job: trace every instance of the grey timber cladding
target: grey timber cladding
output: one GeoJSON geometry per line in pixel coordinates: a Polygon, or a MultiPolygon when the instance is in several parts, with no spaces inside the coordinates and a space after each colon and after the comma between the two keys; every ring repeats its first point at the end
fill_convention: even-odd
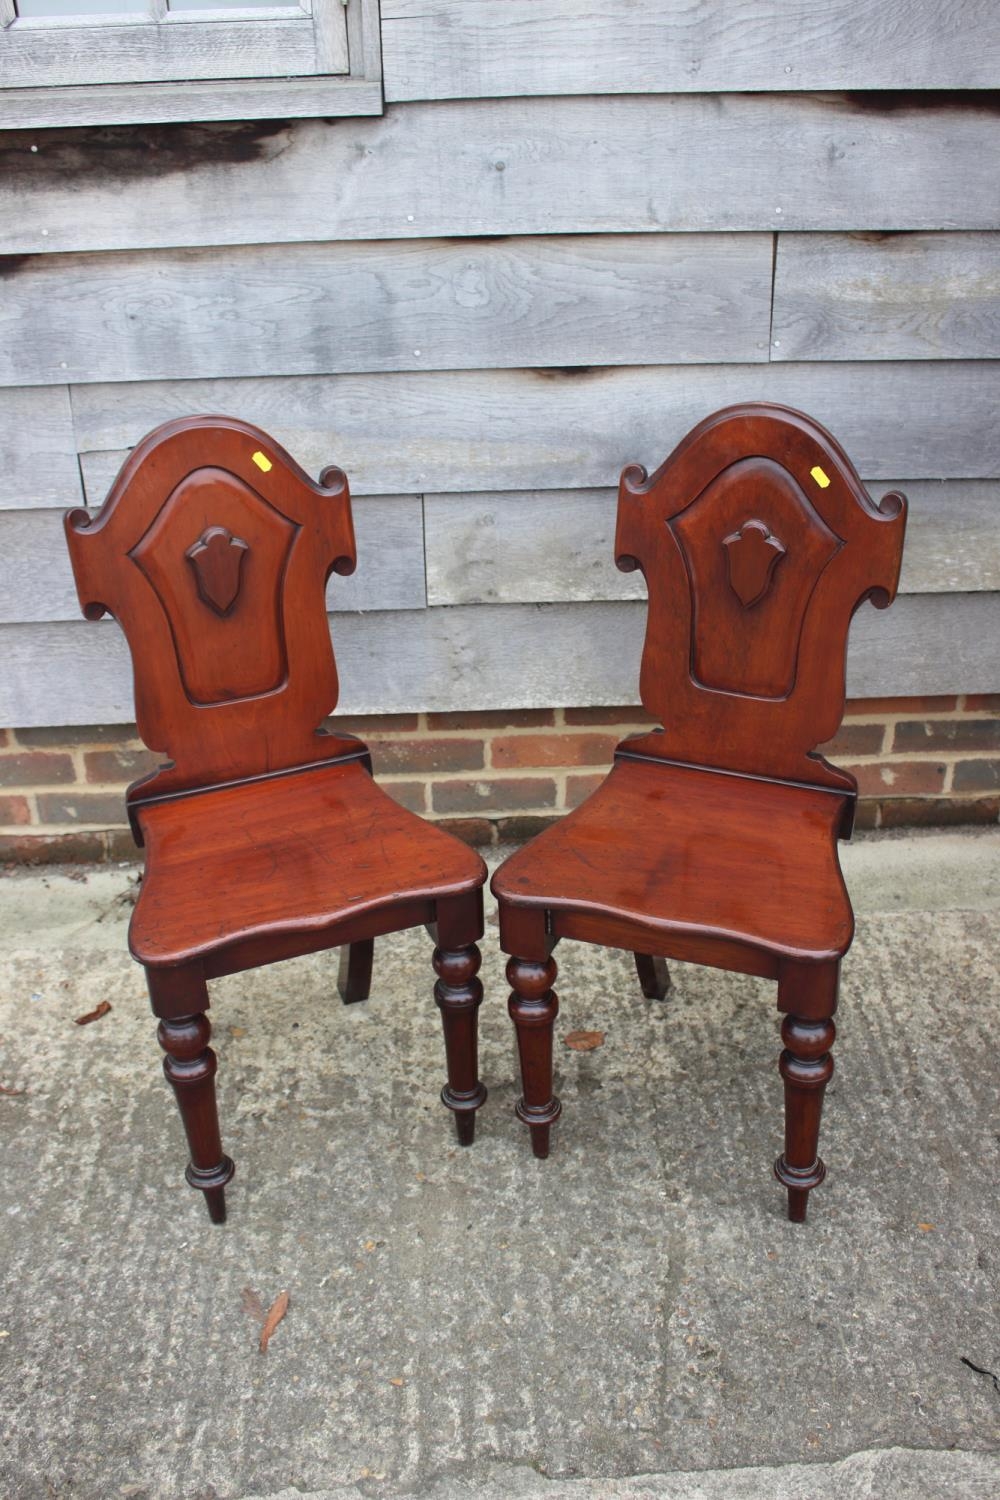
{"type": "Polygon", "coordinates": [[[1000,346],[1000,233],[778,236],[772,308],[772,235],[547,236],[498,241],[396,241],[20,258],[8,268],[0,320],[0,385],[253,375],[266,347],[269,375],[437,369],[752,362],[773,361],[989,358],[1000,346]]]}
{"type": "Polygon", "coordinates": [[[605,0],[599,5],[582,5],[576,0],[381,0],[386,99],[390,101],[506,95],[781,90],[990,88],[996,85],[1000,21],[994,0],[955,0],[950,6],[927,0],[731,0],[724,3],[690,0],[605,0]]]}
{"type": "MultiPolygon", "coordinates": [[[[332,633],[340,671],[340,711],[348,713],[581,704],[637,703],[638,673],[645,612],[640,602],[573,604],[475,606],[334,617],[332,633]]],[[[1000,640],[1000,594],[939,595],[901,597],[886,614],[864,605],[852,625],[847,684],[851,695],[954,692],[958,681],[970,692],[996,689],[996,656],[983,652],[982,642],[1000,640]]],[[[19,725],[131,722],[134,717],[128,651],[115,624],[82,622],[0,626],[0,649],[6,666],[0,685],[0,722],[19,725]]]]}
{"type": "Polygon", "coordinates": [[[0,322],[0,385],[252,375],[260,371],[264,350],[269,375],[553,365],[767,361],[771,312],[772,236],[761,235],[555,236],[496,241],[409,241],[26,257],[6,275],[0,322]]]}
{"type": "Polygon", "coordinates": [[[496,370],[89,385],[71,390],[77,447],[82,454],[119,451],[131,446],[160,421],[199,410],[235,412],[269,430],[312,474],[333,461],[349,472],[353,494],[380,494],[611,487],[627,462],[656,466],[690,427],[714,409],[748,399],[772,400],[805,409],[835,433],[861,473],[876,481],[916,472],[923,478],[978,479],[1000,476],[1000,361],[904,362],[648,367],[570,371],[496,370]]]}
{"type": "Polygon", "coordinates": [[[1000,354],[1000,235],[939,233],[874,235],[783,235],[778,238],[774,289],[772,360],[800,360],[993,358],[1000,354]]]}
{"type": "MultiPolygon", "coordinates": [[[[189,80],[226,78],[231,76],[266,77],[315,73],[317,67],[311,22],[305,17],[299,20],[238,21],[207,26],[118,25],[101,27],[89,44],[83,39],[74,47],[66,47],[65,26],[15,28],[5,31],[0,56],[0,86],[33,84],[49,86],[101,83],[100,74],[95,78],[94,49],[101,48],[101,74],[110,82],[168,81],[180,74],[189,80]]],[[[346,71],[346,54],[340,66],[329,71],[346,71]]]]}
{"type": "Polygon", "coordinates": [[[68,389],[64,386],[45,388],[0,390],[0,509],[11,509],[30,506],[74,505],[83,501],[68,389]]]}
{"type": "Polygon", "coordinates": [[[953,96],[684,95],[475,101],[397,107],[381,119],[196,125],[131,130],[0,134],[0,254],[447,236],[680,231],[961,229],[1000,228],[1000,110],[990,95],[953,96]]]}
{"type": "Polygon", "coordinates": [[[74,127],[168,123],[178,121],[225,121],[381,114],[383,103],[381,83],[339,76],[334,78],[211,79],[210,84],[194,82],[144,83],[140,89],[131,84],[60,86],[55,99],[51,88],[19,88],[0,99],[0,122],[8,130],[37,130],[44,124],[74,127]]]}
{"type": "MultiPolygon", "coordinates": [[[[645,598],[645,586],[640,573],[622,574],[613,565],[617,491],[613,490],[556,490],[509,494],[425,495],[424,506],[428,603],[433,606],[472,603],[562,602],[645,598]]],[[[912,481],[871,483],[871,491],[877,498],[890,489],[901,488],[911,502],[900,590],[904,593],[972,592],[1000,590],[1000,481],[912,481]]]]}
{"type": "MultiPolygon", "coordinates": [[[[710,409],[750,398],[801,406],[830,427],[878,494],[904,475],[912,511],[900,600],[887,615],[863,608],[852,631],[848,686],[853,694],[986,692],[1000,689],[1000,235],[1000,109],[990,94],[897,92],[983,86],[998,62],[996,7],[972,0],[942,10],[925,0],[607,1],[598,8],[557,0],[382,0],[389,95],[400,100],[381,118],[348,118],[355,88],[358,110],[379,108],[378,85],[357,78],[333,83],[336,119],[291,119],[325,104],[324,80],[297,80],[294,101],[274,120],[283,80],[108,87],[97,117],[91,89],[59,89],[69,121],[166,119],[188,97],[193,124],[0,133],[0,552],[0,724],[126,722],[134,717],[127,650],[115,624],[80,621],[57,515],[68,504],[99,505],[131,445],[167,417],[217,409],[260,423],[314,475],[332,461],[347,469],[355,502],[359,571],[327,590],[345,713],[635,702],[644,611],[642,579],[614,570],[614,489],[625,462],[655,466],[710,409]],[[802,91],[885,88],[892,94],[802,91]]],[[[43,91],[19,89],[7,121],[29,126],[43,91]]]]}

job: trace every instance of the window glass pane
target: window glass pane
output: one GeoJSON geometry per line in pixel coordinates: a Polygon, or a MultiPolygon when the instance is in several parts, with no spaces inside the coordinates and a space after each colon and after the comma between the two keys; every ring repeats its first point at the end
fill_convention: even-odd
{"type": "Polygon", "coordinates": [[[16,14],[23,18],[51,17],[144,12],[148,10],[148,0],[16,0],[16,14]]]}

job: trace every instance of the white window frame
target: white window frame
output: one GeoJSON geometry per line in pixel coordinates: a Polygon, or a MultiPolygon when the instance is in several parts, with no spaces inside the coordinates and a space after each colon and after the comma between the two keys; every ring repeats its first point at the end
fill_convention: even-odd
{"type": "Polygon", "coordinates": [[[147,0],[145,11],[70,17],[18,18],[14,0],[0,0],[0,128],[44,128],[50,126],[381,114],[382,100],[378,0],[274,0],[265,8],[169,11],[168,0],[147,0]]]}

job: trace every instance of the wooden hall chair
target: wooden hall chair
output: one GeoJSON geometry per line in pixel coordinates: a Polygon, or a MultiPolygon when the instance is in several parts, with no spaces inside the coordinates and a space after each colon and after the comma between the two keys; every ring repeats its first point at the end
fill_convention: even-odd
{"type": "Polygon", "coordinates": [[[811,418],[780,406],[749,404],[718,412],[696,427],[651,477],[634,465],[621,476],[615,553],[619,569],[642,569],[650,598],[640,683],[642,703],[664,728],[621,742],[608,778],[581,806],[512,856],[493,876],[523,1076],[518,1115],[530,1128],[535,1156],[547,1156],[550,1128],[561,1112],[552,1087],[552,1034],[558,1007],[552,951],[562,937],[633,950],[646,996],[665,993],[667,957],[775,979],[784,1046],[780,1062],[786,1105],[785,1149],[774,1170],[788,1191],[789,1218],[804,1221],[808,1195],[826,1172],[816,1150],[823,1093],[831,1073],[839,963],[853,939],[853,915],[836,856],[837,839],[850,837],[857,782],[814,751],[838,729],[845,702],[845,655],[850,618],[864,598],[886,608],[897,589],[905,524],[906,498],[894,493],[872,502],[839,444],[811,418]]]}
{"type": "Polygon", "coordinates": [[[97,516],[78,509],[66,515],[66,531],[81,606],[90,620],[109,612],[122,624],[133,657],[137,724],[145,744],[171,758],[126,793],[133,833],[146,852],[145,873],[130,928],[129,949],[145,970],[167,1077],[174,1088],[190,1148],[187,1182],[204,1192],[211,1220],[225,1221],[224,1189],[235,1168],[222,1149],[215,1095],[216,1058],[209,1044],[207,980],[282,959],[341,946],[340,992],[345,1003],[368,998],[375,936],[426,923],[434,940],[435,996],[443,1018],[448,1080],[441,1099],[454,1113],[460,1143],[472,1144],[476,1111],[487,1095],[478,1077],[477,1021],[484,865],[478,854],[395,803],[373,780],[367,747],[353,736],[316,729],[338,700],[338,680],[324,606],[328,575],[354,571],[355,544],[347,479],[339,469],[327,468],[318,486],[261,430],[226,417],[192,417],[166,423],[135,447],[97,516]]]}

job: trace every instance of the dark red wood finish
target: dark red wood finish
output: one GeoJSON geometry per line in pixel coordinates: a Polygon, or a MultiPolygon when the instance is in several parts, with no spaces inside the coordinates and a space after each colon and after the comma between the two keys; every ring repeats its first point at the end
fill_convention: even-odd
{"type": "Polygon", "coordinates": [[[209,1045],[207,980],[292,956],[342,946],[339,990],[346,1004],[368,998],[375,936],[424,924],[435,938],[436,997],[444,1024],[448,1081],[442,1094],[464,1145],[473,1140],[475,1112],[487,1096],[477,1074],[477,1013],[482,994],[478,971],[485,866],[476,852],[402,808],[374,783],[367,748],[355,737],[317,728],[337,703],[338,681],[324,603],[330,571],[353,572],[355,547],[347,480],[340,470],[328,467],[317,486],[263,431],[227,417],[191,417],[160,426],[132,451],[99,514],[76,510],[66,516],[66,532],[81,604],[88,619],[116,616],[133,653],[137,726],[146,745],[170,758],[126,794],[133,831],[146,851],[146,869],[129,936],[131,953],[145,968],[168,1079],[174,1088],[190,1147],[189,1182],[204,1192],[211,1218],[222,1223],[232,1163],[222,1150],[215,1096],[216,1057],[209,1045]]]}
{"type": "Polygon", "coordinates": [[[839,965],[853,937],[853,916],[837,858],[837,839],[850,836],[857,783],[814,749],[834,734],[844,713],[846,640],[852,614],[865,599],[886,608],[897,589],[905,525],[906,499],[895,493],[874,504],[838,443],[812,419],[784,407],[750,404],[718,412],[694,429],[651,478],[639,467],[625,468],[620,484],[616,552],[619,568],[643,570],[650,600],[640,685],[643,704],[664,727],[621,742],[609,777],[587,801],[508,860],[494,877],[522,1066],[525,1093],[517,1113],[531,1128],[534,1153],[544,1158],[560,1107],[552,1089],[552,1030],[558,1007],[552,951],[563,936],[633,950],[644,994],[663,999],[667,957],[775,979],[782,1026],[787,1142],[774,1170],[788,1191],[789,1217],[804,1221],[808,1193],[825,1175],[817,1150],[822,1093],[830,1076],[839,965]]]}

